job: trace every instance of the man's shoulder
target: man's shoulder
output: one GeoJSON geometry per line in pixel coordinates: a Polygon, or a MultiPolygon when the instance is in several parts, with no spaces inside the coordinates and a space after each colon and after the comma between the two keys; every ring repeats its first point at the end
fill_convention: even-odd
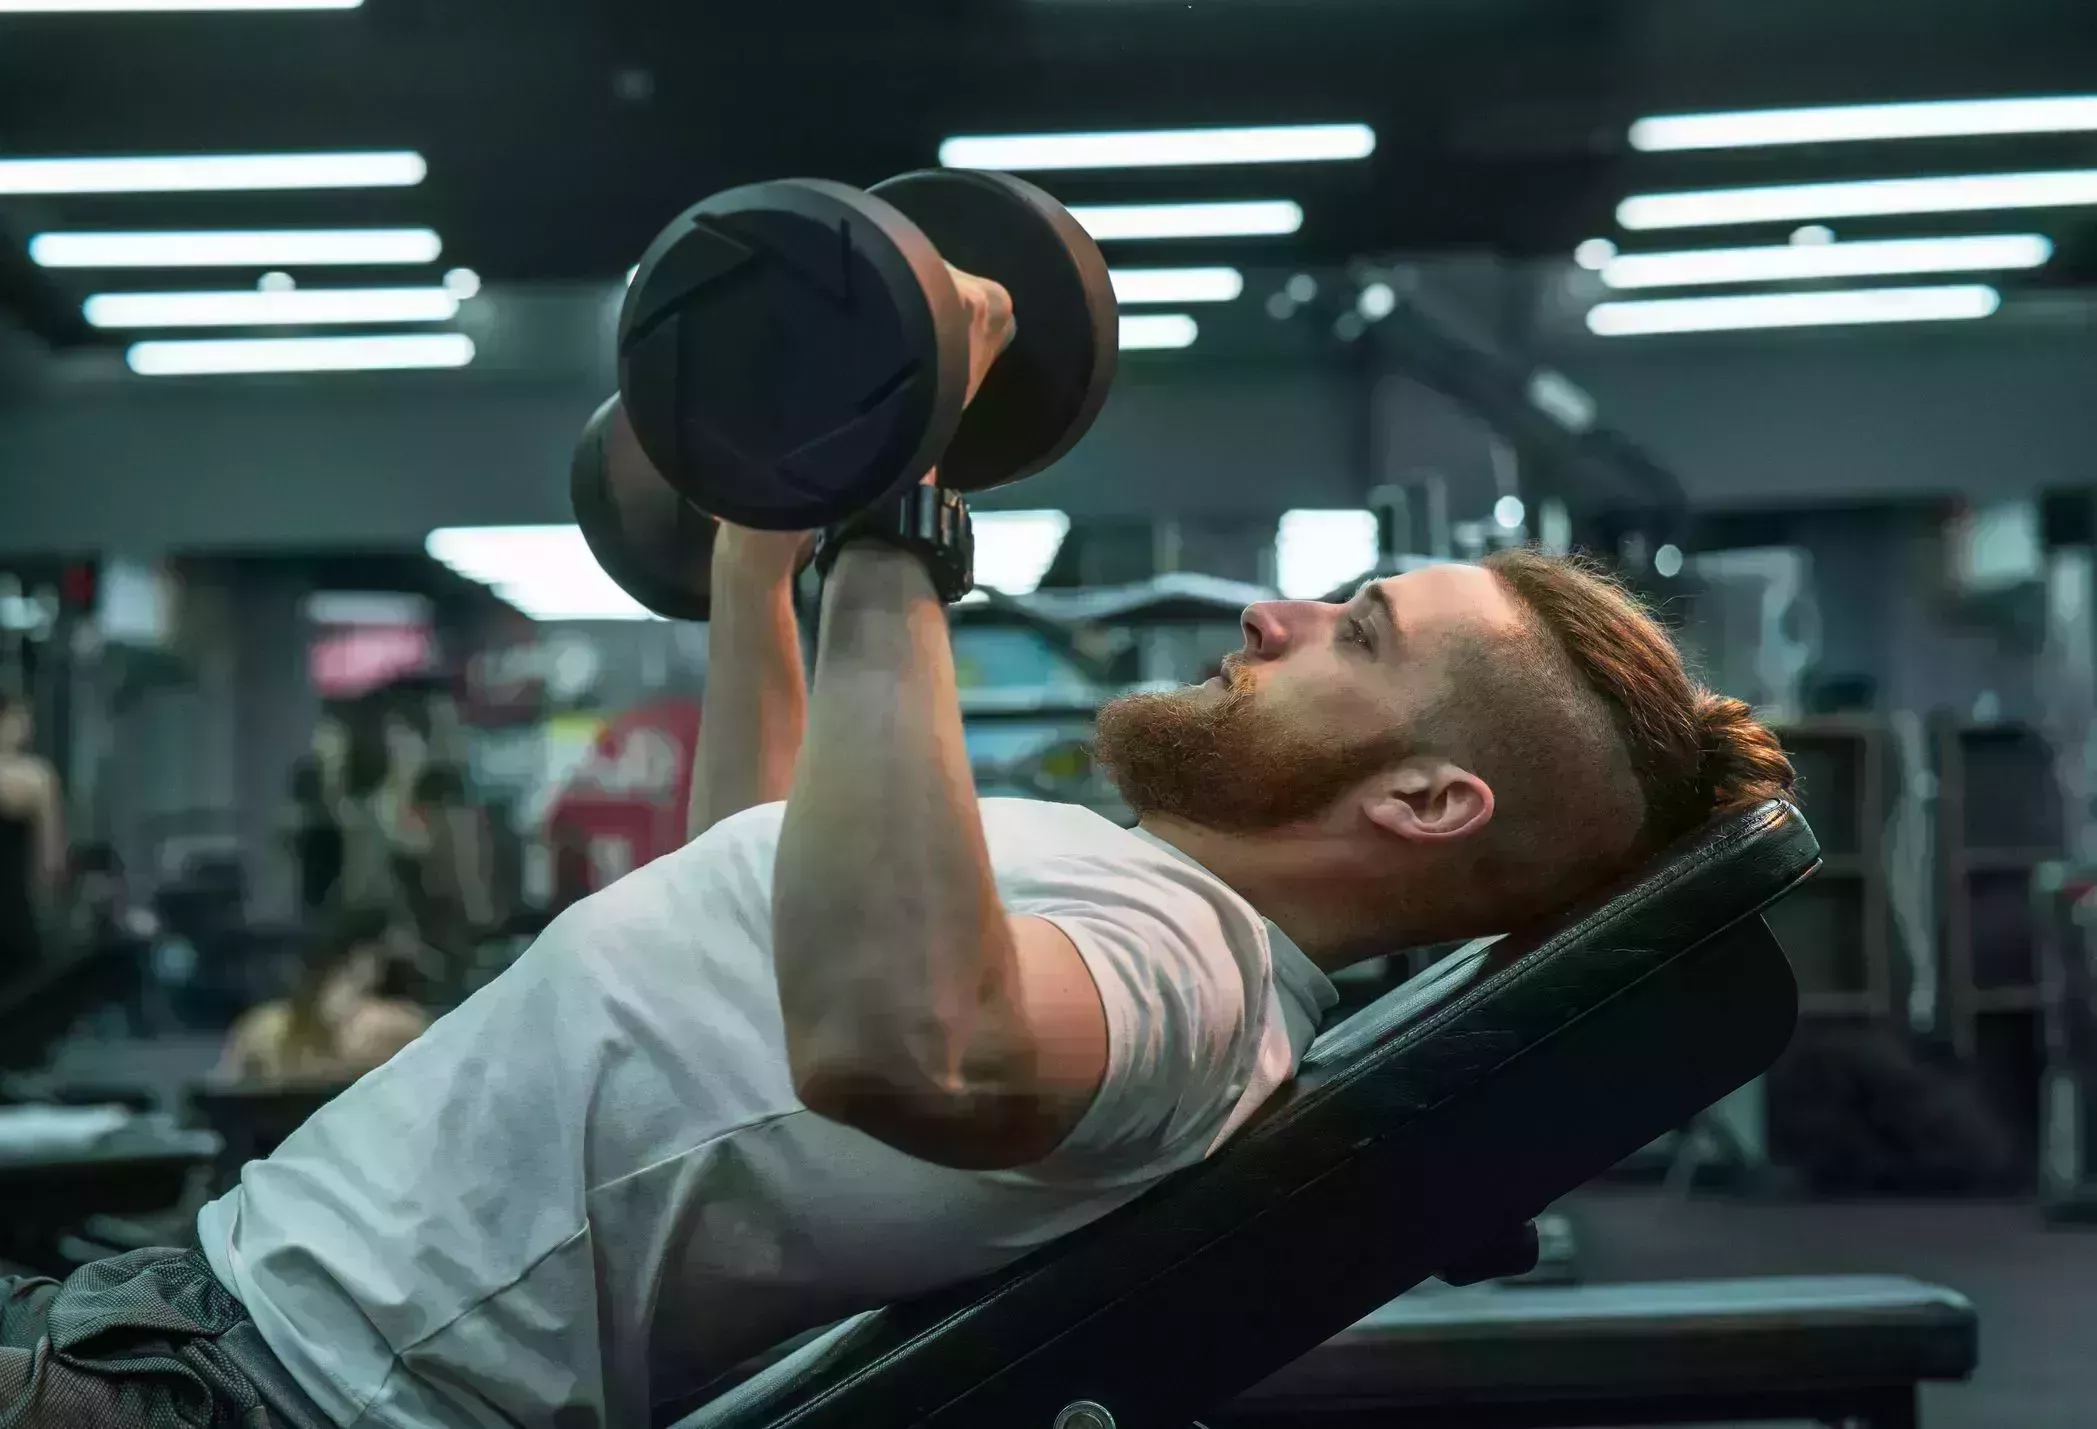
{"type": "Polygon", "coordinates": [[[1158,912],[1205,907],[1204,922],[1220,916],[1226,929],[1259,927],[1261,920],[1252,906],[1214,874],[1141,830],[1126,828],[1083,806],[1017,799],[985,799],[984,824],[996,875],[1008,895],[1081,896],[1107,904],[1132,904],[1158,912]]]}
{"type": "Polygon", "coordinates": [[[55,791],[58,786],[58,778],[54,767],[39,756],[24,754],[0,759],[0,787],[12,787],[27,793],[42,794],[55,791]]]}
{"type": "Polygon", "coordinates": [[[253,1038],[274,1036],[288,1023],[290,1011],[288,1003],[280,1000],[257,1004],[241,1014],[234,1023],[231,1031],[234,1036],[253,1038]]]}
{"type": "Polygon", "coordinates": [[[1037,843],[1044,848],[1136,852],[1147,846],[1141,836],[1083,805],[1013,797],[985,797],[979,802],[987,836],[1037,843]]]}

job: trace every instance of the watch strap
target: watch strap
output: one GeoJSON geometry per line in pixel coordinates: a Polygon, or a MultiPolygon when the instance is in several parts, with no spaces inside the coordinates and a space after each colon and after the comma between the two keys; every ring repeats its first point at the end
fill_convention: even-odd
{"type": "Polygon", "coordinates": [[[941,600],[951,604],[973,590],[973,531],[968,507],[961,492],[920,483],[824,530],[819,535],[813,564],[826,580],[843,549],[857,540],[875,540],[912,554],[924,564],[941,600]]]}

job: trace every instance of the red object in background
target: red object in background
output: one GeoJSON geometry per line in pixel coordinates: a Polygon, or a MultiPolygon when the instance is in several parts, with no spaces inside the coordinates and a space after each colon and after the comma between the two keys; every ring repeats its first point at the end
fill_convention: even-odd
{"type": "Polygon", "coordinates": [[[91,612],[95,609],[98,583],[96,567],[91,564],[81,563],[67,566],[62,574],[60,587],[62,600],[69,609],[80,612],[91,612]]]}
{"type": "Polygon", "coordinates": [[[350,699],[400,678],[425,672],[431,667],[436,652],[431,627],[421,624],[326,626],[308,647],[309,682],[324,699],[350,699]]]}
{"type": "MultiPolygon", "coordinates": [[[[599,736],[591,756],[575,773],[548,816],[548,839],[559,865],[566,854],[572,870],[575,852],[587,850],[592,892],[684,844],[701,716],[697,702],[663,699],[616,717],[599,736]]],[[[574,873],[564,869],[561,881],[572,885],[557,891],[572,895],[574,873]]]]}

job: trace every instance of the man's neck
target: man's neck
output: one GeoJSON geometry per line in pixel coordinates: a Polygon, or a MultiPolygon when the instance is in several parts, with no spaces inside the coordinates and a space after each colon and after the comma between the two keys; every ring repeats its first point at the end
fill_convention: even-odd
{"type": "MultiPolygon", "coordinates": [[[[1188,856],[1235,891],[1290,938],[1320,969],[1329,973],[1369,957],[1384,955],[1404,943],[1403,933],[1363,913],[1370,881],[1366,875],[1332,872],[1352,861],[1327,830],[1304,828],[1245,835],[1222,832],[1167,816],[1144,816],[1138,827],[1188,856]]],[[[1375,877],[1382,882],[1393,876],[1386,870],[1375,877]]]]}

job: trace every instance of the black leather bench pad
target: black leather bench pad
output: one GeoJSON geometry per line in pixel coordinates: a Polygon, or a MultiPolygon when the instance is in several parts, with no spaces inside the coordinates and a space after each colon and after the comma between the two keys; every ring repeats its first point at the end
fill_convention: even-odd
{"type": "Polygon", "coordinates": [[[1977,1363],[1976,1319],[1970,1304],[1957,1292],[1903,1277],[1825,1276],[1514,1289],[1494,1287],[1416,1292],[1387,1305],[1209,1417],[1216,1427],[1256,1417],[1371,1407],[1417,1410],[1492,1402],[1738,1395],[1769,1389],[1904,1387],[1926,1380],[1963,1380],[1977,1363]]]}

